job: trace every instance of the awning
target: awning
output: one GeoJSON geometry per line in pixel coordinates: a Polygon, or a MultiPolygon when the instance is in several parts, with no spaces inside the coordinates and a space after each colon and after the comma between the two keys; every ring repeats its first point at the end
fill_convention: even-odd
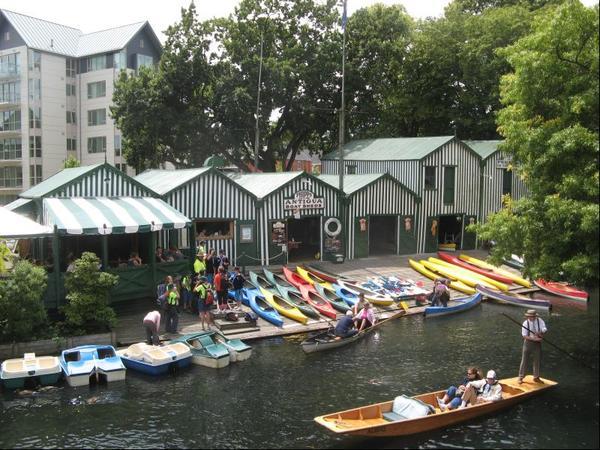
{"type": "Polygon", "coordinates": [[[93,198],[47,198],[43,200],[44,206],[44,221],[47,225],[56,226],[58,231],[62,234],[82,234],[95,235],[131,233],[154,231],[165,229],[180,229],[187,226],[192,222],[188,218],[161,200],[154,198],[141,198],[121,197],[117,198],[95,197],[93,198]]]}
{"type": "Polygon", "coordinates": [[[35,237],[48,235],[53,233],[52,228],[38,223],[28,218],[13,212],[4,207],[0,207],[0,237],[4,238],[21,237],[35,237]]]}

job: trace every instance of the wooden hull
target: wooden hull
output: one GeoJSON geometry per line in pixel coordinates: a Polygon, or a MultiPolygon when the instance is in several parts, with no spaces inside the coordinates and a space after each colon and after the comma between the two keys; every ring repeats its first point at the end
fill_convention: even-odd
{"type": "Polygon", "coordinates": [[[581,302],[587,302],[589,298],[589,294],[587,292],[576,289],[565,283],[554,282],[550,282],[543,280],[539,279],[534,281],[535,285],[544,290],[555,295],[567,298],[581,302]]]}
{"type": "Polygon", "coordinates": [[[557,385],[554,381],[542,379],[543,383],[534,383],[530,377],[526,377],[524,384],[518,385],[518,377],[507,379],[499,380],[503,387],[503,399],[497,402],[479,404],[465,408],[441,412],[437,404],[436,397],[441,397],[445,391],[439,391],[412,397],[431,405],[435,408],[435,413],[420,418],[390,422],[383,418],[382,414],[391,411],[393,401],[385,402],[316,417],[315,421],[335,433],[375,437],[389,437],[410,435],[448,427],[463,422],[491,414],[512,406],[557,385]]]}
{"type": "Polygon", "coordinates": [[[443,252],[438,252],[438,256],[443,260],[451,264],[453,264],[467,270],[474,272],[505,284],[511,284],[514,282],[511,278],[498,274],[493,271],[481,268],[468,263],[460,259],[453,255],[448,254],[443,252]]]}
{"type": "Polygon", "coordinates": [[[506,304],[516,306],[537,309],[547,311],[549,311],[552,307],[551,303],[545,300],[532,299],[521,295],[509,292],[506,293],[491,289],[479,285],[475,288],[489,299],[496,301],[502,304],[506,304]]]}
{"type": "MultiPolygon", "coordinates": [[[[411,259],[409,259],[409,263],[412,268],[423,275],[433,280],[440,278],[440,275],[434,273],[418,262],[411,259]]],[[[451,281],[450,286],[451,288],[470,295],[475,294],[476,290],[473,288],[468,286],[461,282],[455,281],[451,281]]]]}
{"type": "Polygon", "coordinates": [[[512,280],[512,282],[520,285],[527,288],[531,288],[531,283],[525,279],[510,272],[500,268],[492,265],[482,260],[468,256],[469,255],[459,254],[459,259],[468,263],[475,266],[485,269],[490,270],[496,273],[506,277],[512,280]]]}

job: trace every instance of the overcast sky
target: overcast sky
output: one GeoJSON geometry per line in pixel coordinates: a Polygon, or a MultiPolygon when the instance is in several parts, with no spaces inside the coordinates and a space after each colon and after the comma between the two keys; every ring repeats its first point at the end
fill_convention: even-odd
{"type": "MultiPolygon", "coordinates": [[[[160,39],[164,41],[163,31],[171,24],[180,19],[180,8],[189,6],[191,0],[103,0],[99,1],[83,0],[1,0],[0,7],[9,10],[80,29],[86,33],[142,21],[148,20],[160,39]]],[[[416,18],[435,17],[442,16],[444,8],[451,0],[348,0],[348,10],[350,14],[357,9],[377,3],[392,4],[399,3],[403,4],[410,15],[416,18]]],[[[195,0],[199,16],[203,20],[214,17],[226,16],[232,12],[239,0],[195,0]]],[[[584,4],[589,5],[596,4],[598,0],[583,0],[584,4]]]]}

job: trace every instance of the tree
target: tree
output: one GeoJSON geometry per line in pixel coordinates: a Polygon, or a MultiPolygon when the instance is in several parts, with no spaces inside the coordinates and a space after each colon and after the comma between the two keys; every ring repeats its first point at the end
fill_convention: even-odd
{"type": "Polygon", "coordinates": [[[69,168],[73,168],[80,167],[81,164],[79,160],[77,160],[77,158],[71,155],[64,161],[64,167],[65,169],[69,168]]]}
{"type": "Polygon", "coordinates": [[[587,8],[576,1],[569,1],[555,8],[549,8],[535,20],[533,32],[502,51],[515,71],[502,78],[501,95],[504,106],[499,115],[498,122],[500,133],[506,137],[504,149],[511,154],[531,193],[530,197],[518,201],[478,228],[481,238],[496,240],[498,244],[491,252],[495,262],[513,253],[524,254],[527,272],[534,277],[561,279],[582,283],[598,283],[598,231],[599,211],[598,206],[599,184],[598,158],[599,90],[598,63],[599,54],[598,7],[587,8]],[[512,236],[507,229],[520,230],[512,236]]]}

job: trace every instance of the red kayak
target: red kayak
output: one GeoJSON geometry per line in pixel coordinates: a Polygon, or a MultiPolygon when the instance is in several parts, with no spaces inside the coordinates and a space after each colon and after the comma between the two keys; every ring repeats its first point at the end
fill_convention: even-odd
{"type": "Polygon", "coordinates": [[[318,295],[310,285],[300,285],[299,288],[303,298],[308,304],[322,314],[333,319],[337,319],[337,314],[330,303],[322,297],[318,295]]]}
{"type": "Polygon", "coordinates": [[[488,277],[495,280],[509,285],[515,281],[510,278],[500,275],[493,271],[484,269],[473,265],[466,262],[460,259],[453,255],[443,252],[438,252],[438,256],[443,260],[449,263],[456,265],[460,267],[471,271],[488,277]]]}
{"type": "Polygon", "coordinates": [[[583,302],[587,302],[589,297],[588,293],[584,291],[576,289],[567,283],[559,282],[546,281],[541,279],[536,279],[538,280],[534,280],[535,285],[544,290],[552,294],[583,302]]]}
{"type": "Polygon", "coordinates": [[[312,285],[302,278],[295,272],[292,271],[285,266],[282,268],[285,278],[293,285],[299,289],[303,286],[308,288],[314,292],[314,288],[312,288],[312,285]]]}

